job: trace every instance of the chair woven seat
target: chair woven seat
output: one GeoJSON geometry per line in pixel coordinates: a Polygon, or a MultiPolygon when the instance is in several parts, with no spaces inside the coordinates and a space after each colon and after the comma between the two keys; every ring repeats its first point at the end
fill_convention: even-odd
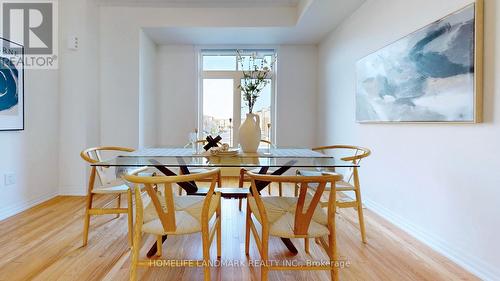
{"type": "MultiPolygon", "coordinates": [[[[298,236],[294,234],[294,221],[298,198],[294,197],[285,197],[272,196],[268,197],[261,197],[265,207],[269,223],[269,231],[270,235],[279,237],[290,238],[298,238],[298,236]]],[[[319,204],[315,210],[309,227],[307,237],[319,237],[327,235],[329,232],[327,226],[327,213],[319,204]]],[[[253,213],[259,222],[262,223],[260,216],[254,197],[249,197],[249,205],[253,213]]],[[[307,195],[305,202],[305,206],[309,206],[312,197],[307,195]]]]}
{"type": "Polygon", "coordinates": [[[116,180],[101,186],[97,187],[95,187],[92,191],[92,193],[97,194],[107,194],[124,193],[129,192],[130,188],[123,180],[119,179],[116,180]]]}
{"type": "MultiPolygon", "coordinates": [[[[166,235],[164,234],[174,235],[195,233],[201,231],[201,216],[203,204],[205,198],[201,196],[176,196],[174,198],[176,225],[176,230],[173,232],[165,232],[162,225],[155,208],[151,201],[146,206],[144,210],[144,217],[143,232],[158,235],[166,235]]],[[[209,220],[212,218],[216,211],[220,196],[220,193],[216,193],[212,198],[210,204],[208,216],[209,220]]],[[[166,210],[166,205],[164,197],[162,195],[159,200],[164,210],[166,210]]]]}

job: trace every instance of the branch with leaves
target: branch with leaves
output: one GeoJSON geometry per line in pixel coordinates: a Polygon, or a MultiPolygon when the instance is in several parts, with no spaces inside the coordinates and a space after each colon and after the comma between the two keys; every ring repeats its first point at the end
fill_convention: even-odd
{"type": "Polygon", "coordinates": [[[274,54],[271,61],[267,61],[265,57],[259,58],[255,52],[248,56],[244,56],[242,50],[237,50],[237,58],[240,68],[243,73],[243,82],[237,87],[242,91],[243,99],[248,107],[249,113],[253,113],[253,108],[262,91],[269,84],[273,74],[273,68],[276,62],[276,57],[274,54]],[[245,70],[245,62],[248,62],[248,66],[245,70]]]}

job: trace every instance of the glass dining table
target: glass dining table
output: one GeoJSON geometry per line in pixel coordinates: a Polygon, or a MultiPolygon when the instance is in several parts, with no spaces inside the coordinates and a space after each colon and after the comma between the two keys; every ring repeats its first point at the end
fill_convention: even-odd
{"type": "MultiPolygon", "coordinates": [[[[240,152],[232,156],[221,156],[213,155],[209,152],[196,153],[190,148],[171,148],[149,148],[141,149],[125,155],[120,155],[110,160],[92,164],[92,166],[115,167],[117,172],[117,176],[130,170],[142,167],[154,167],[166,176],[173,176],[177,175],[172,169],[179,169],[184,174],[190,174],[190,169],[203,168],[233,168],[258,169],[261,174],[269,173],[275,175],[280,175],[292,169],[311,169],[321,172],[334,172],[336,168],[343,168],[360,167],[353,162],[349,162],[305,148],[261,148],[255,153],[244,153],[240,152]]],[[[222,198],[246,198],[249,192],[249,188],[228,188],[220,187],[215,190],[221,192],[222,198]]],[[[197,195],[202,196],[207,193],[208,188],[200,188],[193,182],[179,183],[188,195],[197,195]]],[[[282,238],[284,244],[294,255],[298,252],[290,239],[282,238]]],[[[260,191],[270,184],[269,182],[258,182],[256,188],[260,191]]],[[[148,258],[156,254],[156,242],[148,253],[148,258]]],[[[167,236],[165,235],[163,240],[165,241],[167,236]]]]}

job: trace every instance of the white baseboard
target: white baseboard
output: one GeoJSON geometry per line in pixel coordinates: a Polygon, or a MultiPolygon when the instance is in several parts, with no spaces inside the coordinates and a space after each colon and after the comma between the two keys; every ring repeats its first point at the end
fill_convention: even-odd
{"type": "Polygon", "coordinates": [[[490,264],[471,255],[465,251],[456,247],[443,239],[432,234],[395,213],[375,202],[365,198],[363,201],[367,208],[376,213],[393,224],[402,229],[423,243],[427,245],[437,252],[446,257],[473,274],[479,278],[486,281],[496,281],[500,280],[500,270],[490,264]]]}
{"type": "Polygon", "coordinates": [[[0,221],[17,214],[30,208],[53,198],[59,195],[58,192],[52,192],[27,201],[14,204],[11,205],[0,209],[0,221]]]}
{"type": "Polygon", "coordinates": [[[81,187],[82,186],[63,186],[59,188],[59,195],[64,196],[86,196],[87,194],[86,189],[81,187]]]}

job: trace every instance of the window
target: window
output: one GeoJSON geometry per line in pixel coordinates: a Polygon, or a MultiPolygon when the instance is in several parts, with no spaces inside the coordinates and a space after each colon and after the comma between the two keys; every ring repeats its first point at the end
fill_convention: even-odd
{"type": "Polygon", "coordinates": [[[209,135],[221,135],[224,143],[231,143],[232,141],[231,130],[234,111],[233,110],[233,99],[234,83],[233,79],[203,79],[203,132],[204,136],[209,135]]]}
{"type": "Polygon", "coordinates": [[[203,70],[206,71],[235,71],[237,68],[236,56],[220,55],[204,55],[203,58],[203,70]]]}
{"type": "MultiPolygon", "coordinates": [[[[249,69],[248,57],[253,53],[257,53],[258,57],[257,62],[263,66],[270,66],[275,50],[244,50],[242,54],[243,60],[243,65],[239,64],[237,59],[236,50],[202,50],[200,54],[200,96],[201,110],[199,118],[200,128],[200,132],[202,139],[208,135],[220,135],[222,138],[222,142],[228,143],[232,146],[238,145],[238,128],[245,119],[248,112],[248,108],[242,97],[242,93],[238,88],[243,79],[243,69],[249,69]]],[[[253,113],[259,115],[262,138],[272,141],[273,137],[274,96],[275,76],[274,74],[264,89],[254,106],[253,113]]]]}

